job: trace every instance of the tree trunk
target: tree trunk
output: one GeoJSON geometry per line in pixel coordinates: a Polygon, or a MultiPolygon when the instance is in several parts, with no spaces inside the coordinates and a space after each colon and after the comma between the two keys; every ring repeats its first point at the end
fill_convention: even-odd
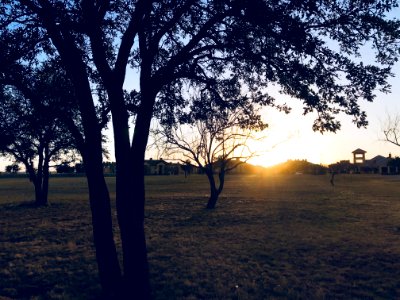
{"type": "Polygon", "coordinates": [[[216,205],[218,198],[219,195],[216,189],[211,189],[211,193],[208,201],[207,204],[206,208],[209,209],[214,209],[216,205]]]}
{"type": "Polygon", "coordinates": [[[101,162],[97,163],[91,159],[86,158],[84,160],[89,192],[90,204],[92,216],[93,234],[100,280],[103,290],[104,298],[111,299],[117,298],[121,291],[121,272],[117,256],[116,248],[114,243],[109,192],[103,175],[101,162]]]}
{"type": "MultiPolygon", "coordinates": [[[[123,278],[125,299],[133,298],[136,299],[151,299],[147,251],[144,228],[145,189],[144,182],[144,158],[150,126],[153,105],[155,100],[155,95],[151,94],[146,94],[146,89],[142,89],[142,102],[140,111],[137,116],[133,138],[131,147],[126,148],[126,141],[130,141],[126,137],[119,143],[115,142],[117,163],[117,210],[123,250],[123,263],[124,271],[123,278]],[[129,151],[127,157],[125,151],[127,148],[129,151]]],[[[114,131],[120,130],[113,135],[121,134],[124,129],[123,124],[118,124],[118,128],[114,125],[114,131]]]]}
{"type": "Polygon", "coordinates": [[[83,129],[83,135],[75,130],[77,142],[79,140],[80,150],[84,161],[89,191],[90,204],[92,215],[93,235],[100,280],[103,290],[106,299],[111,299],[118,296],[121,292],[121,272],[114,240],[113,236],[112,217],[109,192],[103,175],[102,158],[102,142],[101,129],[95,107],[86,66],[83,60],[81,50],[77,48],[74,38],[66,31],[62,33],[58,30],[50,5],[45,6],[40,10],[39,15],[53,43],[57,49],[61,57],[69,77],[72,81],[74,86],[76,98],[78,102],[83,129]]]}
{"type": "Polygon", "coordinates": [[[50,158],[49,156],[47,146],[45,149],[45,155],[43,167],[43,171],[42,188],[42,199],[44,203],[44,205],[48,205],[48,199],[49,179],[49,162],[50,158]]]}
{"type": "Polygon", "coordinates": [[[45,206],[46,204],[45,200],[44,202],[43,199],[43,194],[41,178],[38,177],[34,182],[35,194],[35,205],[40,206],[45,206]]]}
{"type": "Polygon", "coordinates": [[[150,292],[149,273],[147,255],[147,251],[144,228],[144,206],[145,202],[144,179],[144,172],[143,163],[140,158],[134,160],[130,174],[119,179],[125,188],[120,190],[119,200],[117,203],[119,224],[120,228],[123,253],[123,263],[124,271],[123,278],[125,299],[150,299],[150,292]]]}
{"type": "MultiPolygon", "coordinates": [[[[44,153],[43,154],[44,149],[42,142],[38,149],[38,162],[36,174],[34,182],[35,190],[35,204],[39,206],[43,206],[47,204],[47,203],[48,202],[43,199],[43,173],[44,153]]],[[[33,167],[32,165],[33,172],[35,172],[33,167]]]]}
{"type": "Polygon", "coordinates": [[[216,188],[216,184],[214,176],[212,170],[206,170],[206,174],[209,182],[210,190],[210,195],[206,208],[209,209],[214,209],[216,205],[219,195],[220,191],[216,188]]]}
{"type": "Polygon", "coordinates": [[[48,197],[49,175],[49,159],[50,159],[47,146],[43,147],[44,154],[39,156],[38,168],[35,183],[35,196],[36,194],[35,204],[39,206],[44,206],[48,205],[48,197]]]}
{"type": "Polygon", "coordinates": [[[122,276],[113,235],[112,215],[109,192],[103,175],[102,156],[102,144],[101,129],[99,125],[88,79],[86,72],[85,66],[80,60],[79,55],[72,57],[67,53],[65,61],[71,63],[66,69],[74,84],[82,118],[82,123],[84,131],[84,143],[81,147],[80,151],[84,162],[88,185],[90,205],[92,215],[93,235],[100,280],[103,289],[104,297],[108,299],[116,298],[121,292],[121,288],[122,276]]]}

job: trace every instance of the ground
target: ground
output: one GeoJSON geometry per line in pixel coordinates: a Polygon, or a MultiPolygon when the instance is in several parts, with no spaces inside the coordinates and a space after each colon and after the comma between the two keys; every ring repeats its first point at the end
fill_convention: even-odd
{"type": "MultiPolygon", "coordinates": [[[[328,175],[243,176],[233,175],[227,177],[226,187],[214,211],[204,209],[208,194],[206,178],[199,175],[186,178],[179,176],[156,176],[147,178],[146,228],[153,295],[155,299],[394,299],[400,298],[400,177],[371,175],[339,175],[335,177],[335,186],[331,187],[328,175]]],[[[33,198],[32,188],[27,178],[0,178],[0,299],[96,299],[100,294],[91,236],[90,214],[84,178],[51,178],[50,206],[41,208],[31,206],[28,200],[33,198]]],[[[109,177],[108,182],[112,195],[115,188],[115,178],[109,177]]]]}

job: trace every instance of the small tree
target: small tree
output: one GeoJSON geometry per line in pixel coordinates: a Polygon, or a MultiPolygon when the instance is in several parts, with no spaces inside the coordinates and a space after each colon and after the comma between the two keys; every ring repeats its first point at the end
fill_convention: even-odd
{"type": "Polygon", "coordinates": [[[15,164],[11,164],[13,165],[7,165],[5,168],[5,172],[10,173],[17,173],[20,169],[19,165],[15,164]]]}
{"type": "Polygon", "coordinates": [[[163,142],[166,148],[166,152],[170,154],[178,153],[183,156],[182,162],[188,165],[192,162],[200,168],[208,178],[210,190],[210,196],[206,208],[211,209],[215,208],[218,198],[224,187],[226,174],[256,155],[256,153],[249,148],[249,141],[257,139],[252,132],[264,130],[267,126],[262,120],[258,112],[246,97],[240,98],[240,105],[233,109],[224,108],[216,103],[215,100],[207,94],[201,94],[202,104],[209,108],[207,111],[198,111],[195,108],[189,112],[180,116],[180,121],[186,125],[180,126],[163,123],[165,128],[156,132],[163,137],[163,142]],[[215,175],[219,178],[216,180],[215,175]]]}

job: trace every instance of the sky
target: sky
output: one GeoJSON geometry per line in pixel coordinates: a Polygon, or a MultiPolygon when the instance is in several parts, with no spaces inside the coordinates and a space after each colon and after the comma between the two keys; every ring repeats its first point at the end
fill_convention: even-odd
{"type": "Polygon", "coordinates": [[[361,108],[366,111],[369,123],[368,128],[358,128],[352,121],[352,117],[341,114],[338,118],[342,125],[341,130],[335,133],[322,133],[312,131],[312,126],[315,115],[302,115],[302,106],[299,100],[286,97],[287,104],[292,104],[292,112],[288,115],[269,109],[265,109],[263,115],[265,119],[269,124],[269,128],[265,131],[266,137],[259,147],[265,151],[259,156],[250,161],[256,165],[270,166],[291,159],[305,159],[311,162],[325,165],[342,160],[353,160],[352,151],[358,148],[367,151],[366,158],[370,159],[377,155],[388,156],[390,152],[393,156],[400,156],[400,147],[394,145],[384,141],[383,128],[388,115],[400,114],[400,63],[397,63],[393,69],[395,76],[389,80],[392,86],[391,93],[385,94],[378,92],[375,101],[371,103],[366,101],[360,102],[361,108]]]}
{"type": "MultiPolygon", "coordinates": [[[[342,114],[337,118],[341,121],[342,129],[336,133],[323,133],[313,132],[312,126],[315,115],[311,114],[303,116],[301,101],[279,94],[273,90],[267,90],[276,95],[279,102],[284,101],[292,107],[291,113],[286,115],[271,108],[265,108],[262,113],[263,119],[270,125],[263,134],[265,138],[260,142],[252,144],[252,148],[259,154],[248,162],[256,165],[269,166],[284,162],[289,159],[305,159],[310,162],[327,165],[342,160],[352,160],[352,151],[358,148],[367,151],[365,159],[370,159],[377,155],[389,156],[389,152],[393,156],[400,156],[400,147],[396,146],[384,141],[383,132],[383,124],[389,115],[400,114],[400,62],[393,67],[394,77],[388,80],[392,86],[391,93],[387,94],[378,93],[375,101],[371,103],[365,101],[360,103],[361,108],[367,112],[369,124],[367,128],[357,128],[350,117],[342,114]]],[[[128,70],[124,87],[129,90],[137,89],[138,78],[136,74],[128,70]]],[[[108,148],[110,152],[110,160],[114,161],[112,128],[105,132],[109,138],[108,148]]],[[[0,172],[4,170],[5,166],[12,162],[5,159],[0,159],[0,172]]],[[[400,15],[400,10],[398,7],[391,15],[396,16],[400,15]]],[[[155,153],[147,153],[147,158],[155,157],[155,153]]],[[[366,51],[365,62],[371,57],[366,51]]]]}
{"type": "MultiPolygon", "coordinates": [[[[313,132],[312,126],[315,115],[302,116],[302,106],[299,100],[282,97],[287,103],[292,105],[292,111],[288,116],[271,109],[265,109],[263,115],[265,119],[270,125],[266,132],[266,139],[256,147],[263,151],[260,156],[254,158],[250,162],[257,165],[268,166],[283,162],[289,159],[305,159],[314,163],[327,165],[342,160],[348,160],[352,161],[353,157],[352,153],[355,149],[360,148],[366,151],[366,159],[370,159],[378,155],[389,156],[400,156],[400,147],[384,141],[383,130],[385,121],[389,117],[400,113],[400,63],[398,62],[392,70],[394,75],[388,82],[392,85],[391,93],[385,94],[378,92],[374,102],[359,102],[362,109],[366,111],[369,124],[367,128],[358,128],[352,121],[351,117],[342,114],[338,118],[341,122],[341,130],[335,133],[323,133],[313,132]]],[[[363,63],[369,63],[373,56],[368,48],[363,53],[363,63]]],[[[400,8],[395,8],[388,16],[397,18],[400,14],[400,8]]]]}
{"type": "MultiPolygon", "coordinates": [[[[337,117],[342,123],[341,130],[335,133],[322,133],[312,131],[312,125],[316,115],[311,113],[304,117],[301,101],[284,95],[280,95],[277,90],[268,90],[281,102],[285,102],[292,107],[292,111],[287,115],[272,108],[263,108],[262,116],[269,126],[262,134],[264,138],[259,142],[254,142],[251,150],[256,150],[259,155],[249,160],[249,163],[262,166],[271,166],[292,159],[305,159],[310,162],[326,165],[342,160],[353,160],[352,151],[358,148],[367,151],[365,159],[370,159],[378,155],[388,156],[389,152],[393,156],[400,156],[400,147],[394,145],[384,141],[383,130],[384,123],[388,115],[400,114],[400,63],[396,63],[393,70],[395,76],[388,81],[392,86],[391,93],[387,94],[378,92],[375,101],[371,103],[366,101],[360,102],[361,108],[366,111],[369,123],[368,128],[358,128],[352,121],[352,117],[342,114],[337,117]]],[[[134,73],[128,73],[125,88],[130,89],[135,88],[137,79],[134,73]]],[[[148,152],[146,158],[157,158],[155,153],[148,152]]]]}
{"type": "MultiPolygon", "coordinates": [[[[393,67],[394,77],[390,78],[389,82],[392,86],[391,93],[386,94],[378,92],[375,101],[371,103],[366,101],[359,102],[361,107],[367,114],[369,124],[367,128],[358,128],[352,121],[352,117],[342,114],[337,117],[341,122],[341,130],[335,133],[322,133],[312,131],[312,125],[316,114],[310,114],[303,116],[302,101],[278,94],[277,90],[267,90],[276,97],[279,102],[285,102],[292,107],[291,113],[287,115],[272,108],[265,108],[262,113],[263,118],[269,125],[268,129],[262,134],[266,137],[260,142],[254,143],[253,148],[259,154],[248,162],[256,165],[269,166],[284,162],[290,159],[305,159],[310,162],[326,165],[342,160],[353,160],[352,151],[358,148],[367,151],[365,159],[371,159],[377,155],[388,156],[400,156],[400,147],[394,145],[384,141],[383,131],[384,123],[388,116],[400,114],[400,62],[393,67]]],[[[131,89],[136,87],[137,77],[132,73],[128,72],[125,87],[131,89]]],[[[362,51],[364,63],[368,64],[373,57],[370,49],[366,48],[362,51]]],[[[400,13],[400,8],[397,8],[390,13],[390,17],[398,17],[400,13]]],[[[155,153],[148,153],[147,158],[154,157],[155,153]]]]}

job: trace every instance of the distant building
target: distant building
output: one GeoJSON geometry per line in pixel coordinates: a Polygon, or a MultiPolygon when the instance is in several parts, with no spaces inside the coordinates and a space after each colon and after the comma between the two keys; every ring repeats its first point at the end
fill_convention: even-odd
{"type": "Polygon", "coordinates": [[[145,160],[144,167],[145,176],[146,175],[168,175],[170,174],[168,166],[169,165],[165,160],[161,159],[157,160],[153,160],[151,157],[149,160],[145,160]]]}
{"type": "Polygon", "coordinates": [[[383,155],[378,155],[371,159],[366,159],[366,155],[367,151],[359,148],[352,152],[353,156],[353,164],[348,160],[343,160],[337,163],[329,165],[329,167],[332,172],[343,173],[352,173],[375,174],[390,175],[395,174],[399,174],[399,167],[391,165],[392,159],[393,160],[390,153],[388,157],[381,156],[383,155]]]}
{"type": "Polygon", "coordinates": [[[391,163],[392,159],[390,153],[388,157],[383,157],[385,156],[378,155],[368,161],[367,159],[361,167],[361,172],[366,173],[377,173],[385,175],[396,174],[400,173],[399,172],[398,167],[392,166],[390,166],[390,161],[391,163]]]}

